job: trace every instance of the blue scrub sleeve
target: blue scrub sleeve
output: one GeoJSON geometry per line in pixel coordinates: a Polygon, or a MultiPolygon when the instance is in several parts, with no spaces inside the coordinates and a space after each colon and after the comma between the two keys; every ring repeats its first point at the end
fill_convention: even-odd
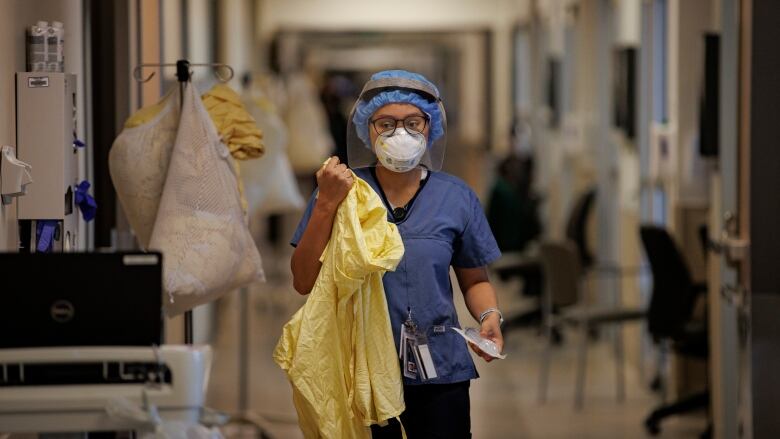
{"type": "Polygon", "coordinates": [[[474,191],[469,190],[468,211],[469,218],[461,235],[457,237],[454,243],[452,266],[462,268],[473,268],[485,266],[499,258],[501,254],[487,220],[483,209],[474,191]]]}
{"type": "Polygon", "coordinates": [[[305,211],[296,229],[290,242],[290,245],[296,248],[307,226],[311,216],[316,200],[318,191],[315,189],[309,200],[305,211]]]}

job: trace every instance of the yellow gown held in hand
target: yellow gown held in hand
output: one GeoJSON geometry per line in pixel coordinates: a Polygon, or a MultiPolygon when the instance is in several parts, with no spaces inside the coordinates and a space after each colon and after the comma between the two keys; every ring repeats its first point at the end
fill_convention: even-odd
{"type": "Polygon", "coordinates": [[[399,363],[393,337],[382,280],[383,274],[396,268],[404,253],[403,243],[395,225],[387,221],[387,209],[369,184],[355,176],[355,182],[348,195],[338,208],[329,242],[321,257],[322,267],[307,301],[284,327],[282,335],[274,351],[274,360],[287,374],[293,388],[293,397],[301,428],[306,439],[323,438],[331,439],[370,438],[370,424],[384,424],[389,418],[397,418],[405,409],[399,363]]]}

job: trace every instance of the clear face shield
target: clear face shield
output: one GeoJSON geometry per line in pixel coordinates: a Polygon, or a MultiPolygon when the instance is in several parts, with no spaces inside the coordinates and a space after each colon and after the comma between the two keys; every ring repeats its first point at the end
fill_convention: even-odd
{"type": "MultiPolygon", "coordinates": [[[[438,92],[435,88],[426,82],[408,78],[392,77],[371,80],[366,83],[350,114],[347,129],[347,143],[348,165],[352,168],[376,166],[379,161],[376,148],[390,147],[390,156],[394,158],[392,145],[410,141],[405,136],[417,140],[426,149],[418,163],[435,172],[441,169],[446,147],[446,114],[438,92]],[[412,104],[418,111],[411,111],[400,118],[384,115],[379,110],[389,104],[412,104]]],[[[383,160],[387,160],[388,153],[383,149],[379,154],[384,154],[383,160]]]]}

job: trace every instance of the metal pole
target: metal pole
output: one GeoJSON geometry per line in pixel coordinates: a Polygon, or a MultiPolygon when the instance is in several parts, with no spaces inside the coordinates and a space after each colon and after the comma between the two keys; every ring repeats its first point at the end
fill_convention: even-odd
{"type": "MultiPolygon", "coordinates": [[[[180,94],[179,93],[180,105],[180,111],[183,107],[183,103],[185,88],[190,79],[189,68],[189,62],[183,59],[176,62],[176,75],[179,82],[180,94]]],[[[188,345],[192,345],[194,341],[193,332],[193,315],[191,310],[185,312],[184,317],[184,343],[188,345]]]]}
{"type": "Polygon", "coordinates": [[[240,301],[239,330],[239,349],[238,382],[238,411],[242,414],[246,413],[249,408],[248,393],[249,378],[248,374],[249,364],[249,342],[248,338],[249,328],[249,305],[248,288],[245,287],[240,289],[240,301]]]}

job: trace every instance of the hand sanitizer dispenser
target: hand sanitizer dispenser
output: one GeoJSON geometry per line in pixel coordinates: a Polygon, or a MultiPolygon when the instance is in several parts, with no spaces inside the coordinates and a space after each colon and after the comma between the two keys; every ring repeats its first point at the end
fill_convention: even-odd
{"type": "Polygon", "coordinates": [[[59,251],[76,248],[79,217],[74,202],[76,186],[78,182],[78,159],[75,134],[76,130],[76,75],[52,72],[18,72],[16,78],[17,158],[35,169],[35,182],[28,187],[26,195],[18,199],[18,219],[20,223],[20,236],[23,248],[35,249],[38,243],[37,226],[45,225],[53,238],[46,250],[59,251]]]}
{"type": "Polygon", "coordinates": [[[32,183],[31,166],[17,159],[15,154],[15,150],[12,146],[3,145],[0,149],[0,195],[2,195],[2,204],[11,204],[11,197],[16,197],[26,194],[26,189],[28,184],[32,183]]]}

